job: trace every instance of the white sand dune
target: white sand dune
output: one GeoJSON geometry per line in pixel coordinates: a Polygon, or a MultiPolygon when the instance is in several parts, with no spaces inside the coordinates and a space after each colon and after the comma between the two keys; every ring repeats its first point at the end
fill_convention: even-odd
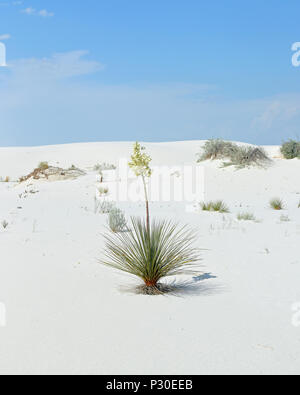
{"type": "MultiPolygon", "coordinates": [[[[0,269],[0,303],[6,307],[6,327],[0,327],[0,374],[280,374],[300,374],[300,330],[292,308],[300,299],[299,279],[300,275],[299,239],[300,233],[300,181],[300,160],[281,160],[279,147],[264,147],[275,160],[269,169],[248,169],[220,168],[220,162],[205,162],[205,195],[207,199],[223,199],[231,209],[229,214],[221,214],[185,211],[185,202],[160,202],[151,204],[152,216],[174,217],[181,223],[196,227],[199,233],[198,244],[203,250],[199,278],[188,279],[194,286],[180,297],[170,296],[140,296],[121,291],[119,287],[139,283],[135,279],[102,266],[98,261],[104,246],[102,234],[105,230],[107,217],[94,212],[94,200],[96,175],[92,168],[96,163],[105,162],[118,164],[119,158],[129,157],[133,143],[91,143],[29,148],[0,148],[0,175],[13,181],[30,172],[41,160],[65,168],[73,164],[86,171],[87,175],[74,180],[52,182],[38,181],[0,183],[0,221],[7,220],[9,227],[0,229],[1,258],[0,269]],[[281,212],[272,211],[268,205],[270,199],[278,196],[286,202],[286,209],[281,212]],[[259,222],[238,221],[235,216],[242,211],[253,212],[259,222]],[[290,221],[283,221],[282,215],[289,217],[290,221]]],[[[179,165],[195,163],[195,157],[203,141],[145,144],[156,165],[179,165]]],[[[143,203],[119,203],[128,216],[145,214],[143,203]]]]}

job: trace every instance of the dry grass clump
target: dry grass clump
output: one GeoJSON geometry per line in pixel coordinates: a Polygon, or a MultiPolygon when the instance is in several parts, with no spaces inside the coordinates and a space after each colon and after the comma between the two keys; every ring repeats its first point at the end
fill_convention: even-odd
{"type": "Polygon", "coordinates": [[[228,158],[231,160],[223,165],[228,166],[234,166],[238,168],[243,168],[256,165],[257,166],[264,166],[271,162],[271,161],[263,148],[255,147],[238,147],[237,149],[232,151],[232,155],[228,158]]]}
{"type": "Polygon", "coordinates": [[[248,212],[243,212],[245,213],[240,213],[237,215],[237,219],[240,221],[256,221],[256,219],[254,215],[253,214],[248,212]]]}
{"type": "Polygon", "coordinates": [[[99,200],[95,195],[94,200],[94,205],[95,203],[94,210],[95,214],[99,213],[100,214],[108,214],[113,211],[116,207],[114,202],[107,200],[99,200]]]}
{"type": "Polygon", "coordinates": [[[270,203],[270,207],[275,210],[279,211],[284,209],[285,206],[283,200],[279,198],[273,198],[275,199],[271,199],[270,203]]]}
{"type": "Polygon", "coordinates": [[[230,211],[228,207],[222,200],[220,200],[216,201],[204,202],[200,203],[201,209],[204,211],[214,212],[225,213],[229,213],[230,211]]]}
{"type": "Polygon", "coordinates": [[[270,159],[266,153],[263,148],[250,146],[244,147],[245,146],[240,146],[234,143],[228,142],[218,139],[214,139],[206,142],[198,159],[198,163],[210,159],[214,160],[219,159],[229,160],[226,162],[224,162],[224,166],[235,166],[238,168],[243,168],[254,165],[259,166],[264,166],[271,162],[270,159]]]}
{"type": "Polygon", "coordinates": [[[300,160],[300,141],[290,140],[282,144],[281,148],[281,152],[283,155],[285,159],[292,159],[299,158],[300,160]]]}

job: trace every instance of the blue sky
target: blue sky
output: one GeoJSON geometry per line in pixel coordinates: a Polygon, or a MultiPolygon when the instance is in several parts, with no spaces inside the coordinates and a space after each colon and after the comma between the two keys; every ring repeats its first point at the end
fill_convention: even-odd
{"type": "Polygon", "coordinates": [[[0,0],[0,40],[7,46],[7,68],[0,67],[0,145],[37,145],[89,141],[135,140],[154,141],[201,139],[216,137],[262,144],[278,144],[284,139],[300,137],[300,68],[292,65],[292,44],[300,41],[300,0],[267,0],[263,1],[207,0],[29,0],[17,1],[0,0]]]}

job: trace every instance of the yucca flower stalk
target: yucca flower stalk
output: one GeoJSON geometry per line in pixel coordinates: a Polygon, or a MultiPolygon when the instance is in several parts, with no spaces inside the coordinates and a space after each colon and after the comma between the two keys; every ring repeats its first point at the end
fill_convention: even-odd
{"type": "Polygon", "coordinates": [[[113,234],[111,233],[104,236],[106,241],[105,259],[102,263],[108,266],[122,271],[138,277],[143,281],[146,288],[154,288],[159,289],[159,283],[162,278],[182,274],[194,274],[197,262],[199,261],[199,250],[193,247],[195,240],[195,233],[185,227],[180,228],[175,224],[170,221],[152,221],[148,228],[144,220],[137,218],[131,218],[132,228],[131,232],[113,234]]]}
{"type": "Polygon", "coordinates": [[[142,147],[137,141],[134,146],[134,150],[131,158],[131,162],[129,162],[129,166],[134,172],[137,177],[141,177],[143,182],[145,198],[146,210],[146,221],[148,232],[150,227],[150,222],[149,203],[147,187],[146,179],[151,177],[152,173],[150,166],[152,160],[150,156],[145,153],[145,147],[142,147]]]}

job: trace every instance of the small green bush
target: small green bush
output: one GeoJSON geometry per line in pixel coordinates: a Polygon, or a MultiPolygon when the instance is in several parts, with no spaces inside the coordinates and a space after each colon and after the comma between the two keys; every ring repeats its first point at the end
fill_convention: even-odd
{"type": "Polygon", "coordinates": [[[300,141],[290,140],[289,141],[282,144],[281,148],[281,152],[283,155],[285,159],[293,159],[298,158],[300,159],[300,141]]]}
{"type": "Polygon", "coordinates": [[[216,212],[223,213],[229,213],[229,209],[225,203],[221,200],[217,201],[211,201],[206,203],[204,202],[200,203],[201,209],[204,211],[216,212]]]}
{"type": "Polygon", "coordinates": [[[278,210],[283,210],[284,208],[284,204],[283,200],[282,200],[278,198],[275,198],[270,201],[270,207],[275,210],[280,211],[278,210]]]}
{"type": "Polygon", "coordinates": [[[42,171],[45,170],[49,169],[49,165],[48,162],[40,162],[38,166],[38,169],[42,171]]]}

